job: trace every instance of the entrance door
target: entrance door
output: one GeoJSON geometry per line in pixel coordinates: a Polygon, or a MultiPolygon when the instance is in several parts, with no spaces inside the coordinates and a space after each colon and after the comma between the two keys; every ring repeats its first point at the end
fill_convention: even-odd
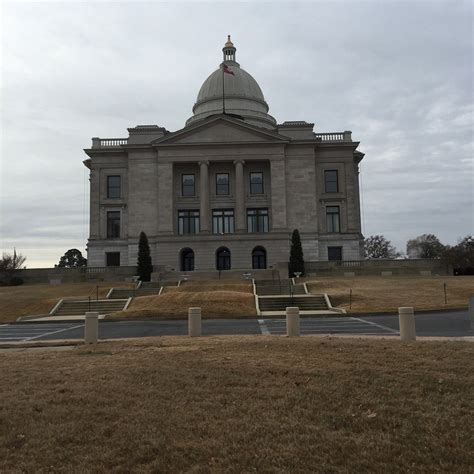
{"type": "Polygon", "coordinates": [[[216,253],[216,269],[219,270],[230,270],[231,268],[231,254],[229,250],[227,248],[223,247],[223,248],[218,249],[216,253]]]}
{"type": "Polygon", "coordinates": [[[257,247],[253,250],[252,255],[252,268],[255,269],[265,269],[266,267],[266,252],[264,248],[262,247],[257,247]]]}
{"type": "Polygon", "coordinates": [[[185,271],[185,272],[194,270],[194,253],[192,249],[186,248],[188,249],[183,249],[181,253],[181,271],[185,271]]]}

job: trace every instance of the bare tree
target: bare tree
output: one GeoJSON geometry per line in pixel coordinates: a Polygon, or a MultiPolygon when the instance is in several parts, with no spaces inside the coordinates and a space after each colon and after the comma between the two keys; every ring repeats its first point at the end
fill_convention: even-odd
{"type": "Polygon", "coordinates": [[[408,240],[406,248],[407,254],[409,258],[425,258],[430,259],[441,258],[445,250],[444,246],[435,235],[431,234],[424,234],[412,239],[408,240]]]}
{"type": "Polygon", "coordinates": [[[4,252],[0,261],[0,274],[2,278],[6,284],[12,284],[15,273],[19,270],[24,268],[24,262],[26,261],[26,257],[21,254],[16,252],[15,248],[13,254],[4,252]]]}
{"type": "Polygon", "coordinates": [[[364,247],[366,258],[371,259],[394,259],[400,256],[400,254],[392,244],[382,235],[373,235],[364,239],[364,247]]]}

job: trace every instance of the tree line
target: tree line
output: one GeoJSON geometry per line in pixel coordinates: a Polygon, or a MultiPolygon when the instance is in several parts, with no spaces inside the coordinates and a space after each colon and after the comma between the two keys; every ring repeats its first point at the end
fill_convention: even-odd
{"type": "MultiPolygon", "coordinates": [[[[434,234],[423,234],[407,241],[406,248],[406,254],[407,258],[416,259],[438,259],[447,265],[452,266],[453,270],[455,274],[474,274],[474,236],[467,236],[462,239],[455,245],[444,245],[434,234]]],[[[364,248],[365,258],[370,259],[394,259],[401,258],[402,254],[382,235],[373,235],[364,239],[364,248]]]]}

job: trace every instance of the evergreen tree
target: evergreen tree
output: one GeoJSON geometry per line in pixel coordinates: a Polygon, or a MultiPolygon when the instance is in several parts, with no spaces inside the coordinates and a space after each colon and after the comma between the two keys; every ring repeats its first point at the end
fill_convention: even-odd
{"type": "Polygon", "coordinates": [[[293,277],[295,272],[300,272],[303,276],[305,272],[304,263],[303,252],[300,237],[299,230],[295,229],[292,234],[290,254],[289,267],[289,274],[290,278],[293,277]]]}
{"type": "Polygon", "coordinates": [[[145,233],[142,231],[139,238],[138,258],[137,263],[137,274],[140,278],[141,281],[150,281],[153,268],[148,239],[145,233]]]}
{"type": "Polygon", "coordinates": [[[87,260],[78,249],[69,249],[60,259],[59,263],[57,266],[61,268],[73,268],[82,267],[87,265],[87,260]]]}

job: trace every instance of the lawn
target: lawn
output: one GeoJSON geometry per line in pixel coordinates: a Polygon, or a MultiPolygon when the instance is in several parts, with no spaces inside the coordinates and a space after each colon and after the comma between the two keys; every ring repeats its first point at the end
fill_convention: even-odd
{"type": "Polygon", "coordinates": [[[210,280],[197,282],[188,282],[178,287],[167,287],[162,295],[142,297],[134,299],[127,310],[112,315],[107,318],[130,318],[163,317],[174,319],[187,317],[189,307],[201,307],[203,318],[246,316],[256,317],[255,300],[252,285],[246,282],[229,280],[223,281],[210,280]]]}
{"type": "MultiPolygon", "coordinates": [[[[354,313],[369,312],[396,311],[399,306],[414,306],[417,310],[432,309],[466,308],[469,296],[474,296],[474,277],[358,277],[336,278],[325,277],[308,281],[308,287],[312,293],[328,293],[334,306],[338,306],[354,313]],[[447,296],[448,304],[444,304],[443,283],[447,283],[447,296]],[[352,287],[352,309],[349,309],[349,291],[352,287]]],[[[188,308],[192,306],[201,306],[204,317],[254,317],[256,313],[252,285],[241,280],[189,281],[179,287],[167,287],[162,295],[135,298],[125,312],[115,313],[112,317],[142,318],[153,317],[182,318],[186,317],[188,308]]],[[[47,314],[60,298],[84,299],[90,296],[96,298],[96,283],[77,283],[57,285],[42,284],[13,287],[0,287],[0,321],[12,321],[21,316],[47,314]]],[[[133,287],[131,283],[117,282],[102,282],[99,286],[99,297],[104,298],[111,287],[133,287]]]]}
{"type": "MultiPolygon", "coordinates": [[[[69,297],[76,299],[87,299],[87,297],[96,298],[96,283],[79,283],[69,284],[65,283],[60,285],[41,284],[25,285],[13,287],[0,287],[0,321],[12,321],[21,316],[47,314],[58,301],[59,299],[69,297]]],[[[122,282],[102,282],[99,285],[99,297],[104,299],[111,287],[133,287],[133,284],[129,284],[122,282]]]]}
{"type": "Polygon", "coordinates": [[[350,313],[397,311],[398,307],[405,306],[412,306],[419,310],[463,308],[467,308],[469,297],[474,295],[474,276],[419,277],[393,276],[391,277],[353,277],[335,278],[329,277],[308,279],[307,284],[309,291],[315,293],[328,293],[333,305],[345,309],[350,313]],[[447,295],[447,303],[445,305],[443,283],[446,283],[447,295]],[[349,294],[352,288],[352,309],[349,308],[349,294]]]}
{"type": "Polygon", "coordinates": [[[472,472],[474,465],[474,344],[466,342],[431,342],[403,344],[396,340],[257,337],[172,338],[148,338],[134,341],[102,343],[94,348],[84,346],[67,351],[0,353],[0,370],[2,374],[0,414],[0,472],[398,472],[472,472]]]}

